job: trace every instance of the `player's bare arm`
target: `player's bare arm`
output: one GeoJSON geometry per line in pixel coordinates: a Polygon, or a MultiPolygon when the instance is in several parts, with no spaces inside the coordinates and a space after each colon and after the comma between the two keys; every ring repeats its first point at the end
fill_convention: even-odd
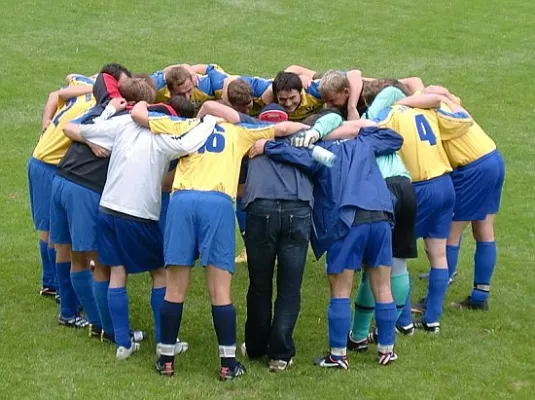
{"type": "Polygon", "coordinates": [[[43,134],[51,122],[57,109],[58,103],[58,98],[59,100],[58,93],[60,91],[52,91],[49,95],[43,112],[41,134],[43,134]]]}
{"type": "Polygon", "coordinates": [[[224,104],[220,103],[216,101],[206,101],[202,106],[198,113],[197,118],[201,118],[208,114],[218,118],[221,118],[231,123],[236,124],[240,122],[240,118],[239,113],[232,108],[224,104]]]}
{"type": "Polygon", "coordinates": [[[357,110],[357,106],[358,100],[362,91],[363,84],[361,71],[356,69],[357,70],[351,70],[347,72],[347,78],[349,82],[350,86],[350,92],[348,100],[347,111],[347,119],[351,121],[352,120],[356,120],[360,118],[357,110]]]}
{"type": "Polygon", "coordinates": [[[296,65],[291,65],[285,69],[285,72],[291,72],[301,76],[305,76],[310,78],[311,80],[314,79],[314,75],[318,72],[311,69],[302,66],[296,65]]]}

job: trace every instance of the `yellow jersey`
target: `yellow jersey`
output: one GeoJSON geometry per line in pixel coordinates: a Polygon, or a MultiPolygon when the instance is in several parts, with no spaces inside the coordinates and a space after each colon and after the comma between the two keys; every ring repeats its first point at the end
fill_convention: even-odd
{"type": "MultiPolygon", "coordinates": [[[[265,124],[261,125],[243,124],[236,125],[228,123],[223,123],[217,125],[202,147],[195,153],[189,156],[180,158],[173,184],[173,191],[182,190],[215,191],[225,193],[234,200],[236,198],[241,162],[243,157],[258,139],[273,139],[275,132],[274,125],[265,124]]],[[[156,133],[166,133],[181,134],[190,129],[191,123],[186,120],[174,117],[161,116],[156,120],[149,119],[150,130],[156,133]]]]}
{"type": "MultiPolygon", "coordinates": [[[[453,135],[443,134],[442,137],[444,149],[453,168],[456,168],[467,165],[472,162],[495,150],[496,146],[495,142],[488,136],[475,121],[465,134],[461,135],[453,135]]],[[[440,107],[449,111],[449,110],[444,104],[440,107]]]]}
{"type": "Polygon", "coordinates": [[[442,135],[459,136],[466,132],[472,123],[472,121],[467,114],[463,113],[452,114],[442,110],[428,110],[412,108],[400,105],[396,105],[382,111],[377,119],[379,126],[391,128],[400,134],[405,139],[399,153],[414,182],[427,181],[453,171],[442,143],[442,135]]]}
{"type": "MultiPolygon", "coordinates": [[[[66,124],[87,112],[96,102],[92,94],[88,94],[71,98],[64,102],[60,99],[58,102],[57,110],[52,121],[41,137],[34,151],[32,156],[37,159],[48,164],[57,165],[63,157],[72,141],[63,134],[63,129],[66,124]]],[[[94,81],[88,78],[81,76],[74,76],[69,83],[69,86],[84,85],[93,85],[94,81]]]]}
{"type": "Polygon", "coordinates": [[[297,109],[293,112],[289,114],[288,118],[292,121],[298,121],[302,120],[311,115],[316,113],[324,106],[324,102],[321,97],[319,87],[320,80],[313,80],[309,88],[301,90],[301,102],[297,109]]]}

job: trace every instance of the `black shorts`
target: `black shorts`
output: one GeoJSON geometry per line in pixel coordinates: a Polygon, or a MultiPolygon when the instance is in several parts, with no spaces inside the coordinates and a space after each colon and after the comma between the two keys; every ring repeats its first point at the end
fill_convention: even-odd
{"type": "Polygon", "coordinates": [[[417,205],[415,193],[410,179],[405,177],[392,177],[386,179],[387,186],[397,200],[394,211],[395,222],[395,226],[392,233],[392,245],[393,257],[400,258],[417,258],[417,249],[415,228],[417,205]]]}
{"type": "Polygon", "coordinates": [[[239,185],[244,184],[246,183],[247,173],[248,170],[249,158],[247,154],[242,160],[240,169],[239,178],[239,185]]]}

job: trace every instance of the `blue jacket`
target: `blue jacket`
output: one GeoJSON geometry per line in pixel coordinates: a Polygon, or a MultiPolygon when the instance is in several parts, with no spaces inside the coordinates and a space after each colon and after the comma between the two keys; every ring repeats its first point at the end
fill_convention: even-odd
{"type": "Polygon", "coordinates": [[[314,195],[315,203],[313,211],[314,234],[310,240],[316,257],[320,258],[331,244],[347,235],[352,226],[357,208],[373,211],[381,211],[393,214],[393,204],[391,194],[387,187],[376,162],[376,156],[388,154],[399,150],[403,143],[403,138],[393,130],[383,128],[369,127],[361,129],[359,134],[355,139],[340,141],[326,141],[316,144],[334,153],[337,157],[336,162],[332,168],[324,167],[311,161],[311,157],[303,155],[310,150],[294,148],[283,142],[268,142],[264,152],[279,161],[295,163],[297,167],[312,173],[314,181],[314,195]]]}

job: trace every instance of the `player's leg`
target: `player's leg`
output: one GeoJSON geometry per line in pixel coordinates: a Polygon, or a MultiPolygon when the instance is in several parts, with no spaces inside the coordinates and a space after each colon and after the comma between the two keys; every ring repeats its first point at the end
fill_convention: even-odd
{"type": "Polygon", "coordinates": [[[289,367],[296,352],[293,337],[293,333],[299,315],[301,303],[301,289],[311,229],[311,208],[307,202],[290,201],[292,202],[281,202],[282,208],[282,219],[281,234],[278,239],[277,259],[278,263],[277,272],[277,297],[275,303],[272,327],[270,335],[268,350],[269,363],[271,371],[283,370],[289,367]]]}
{"type": "Polygon", "coordinates": [[[367,273],[363,272],[361,281],[356,294],[354,305],[354,310],[352,326],[349,336],[348,345],[348,349],[354,351],[364,351],[368,349],[368,335],[375,308],[375,300],[370,285],[369,277],[367,273]]]}
{"type": "MultiPolygon", "coordinates": [[[[238,184],[237,196],[236,201],[236,217],[241,235],[245,243],[246,220],[246,213],[242,206],[242,199],[244,195],[245,191],[245,186],[247,175],[249,157],[247,156],[242,159],[238,184]]],[[[242,263],[247,262],[247,251],[245,246],[240,253],[235,259],[235,263],[242,263]]]]}
{"type": "Polygon", "coordinates": [[[108,292],[110,281],[110,275],[111,273],[110,268],[102,264],[99,260],[97,252],[90,253],[90,257],[94,262],[95,265],[93,273],[93,293],[98,310],[101,324],[100,328],[101,328],[100,334],[98,334],[98,327],[95,327],[91,332],[98,335],[102,341],[106,340],[114,342],[114,330],[108,303],[108,292]]]}
{"type": "Polygon", "coordinates": [[[366,265],[366,271],[369,276],[371,289],[375,299],[375,316],[377,328],[377,343],[378,359],[379,365],[386,365],[398,358],[394,352],[395,328],[395,324],[398,316],[396,306],[392,294],[391,284],[392,250],[392,233],[390,225],[387,221],[382,221],[369,224],[370,232],[364,258],[366,265]]]}
{"type": "Polygon", "coordinates": [[[248,357],[253,358],[266,356],[272,321],[272,310],[273,278],[278,240],[280,229],[280,216],[278,202],[273,200],[257,200],[248,206],[248,222],[245,237],[245,244],[250,256],[247,265],[249,276],[249,285],[247,295],[247,317],[245,325],[245,350],[248,357]]]}
{"type": "Polygon", "coordinates": [[[449,279],[452,280],[457,270],[458,259],[462,238],[463,233],[465,229],[469,222],[465,221],[453,221],[451,227],[449,236],[447,242],[446,254],[447,256],[448,269],[449,279]]]}
{"type": "Polygon", "coordinates": [[[75,291],[79,301],[84,310],[89,323],[94,326],[101,326],[100,316],[93,292],[93,276],[89,264],[90,262],[89,253],[83,252],[73,251],[71,255],[71,273],[70,271],[72,285],[75,291]]]}

